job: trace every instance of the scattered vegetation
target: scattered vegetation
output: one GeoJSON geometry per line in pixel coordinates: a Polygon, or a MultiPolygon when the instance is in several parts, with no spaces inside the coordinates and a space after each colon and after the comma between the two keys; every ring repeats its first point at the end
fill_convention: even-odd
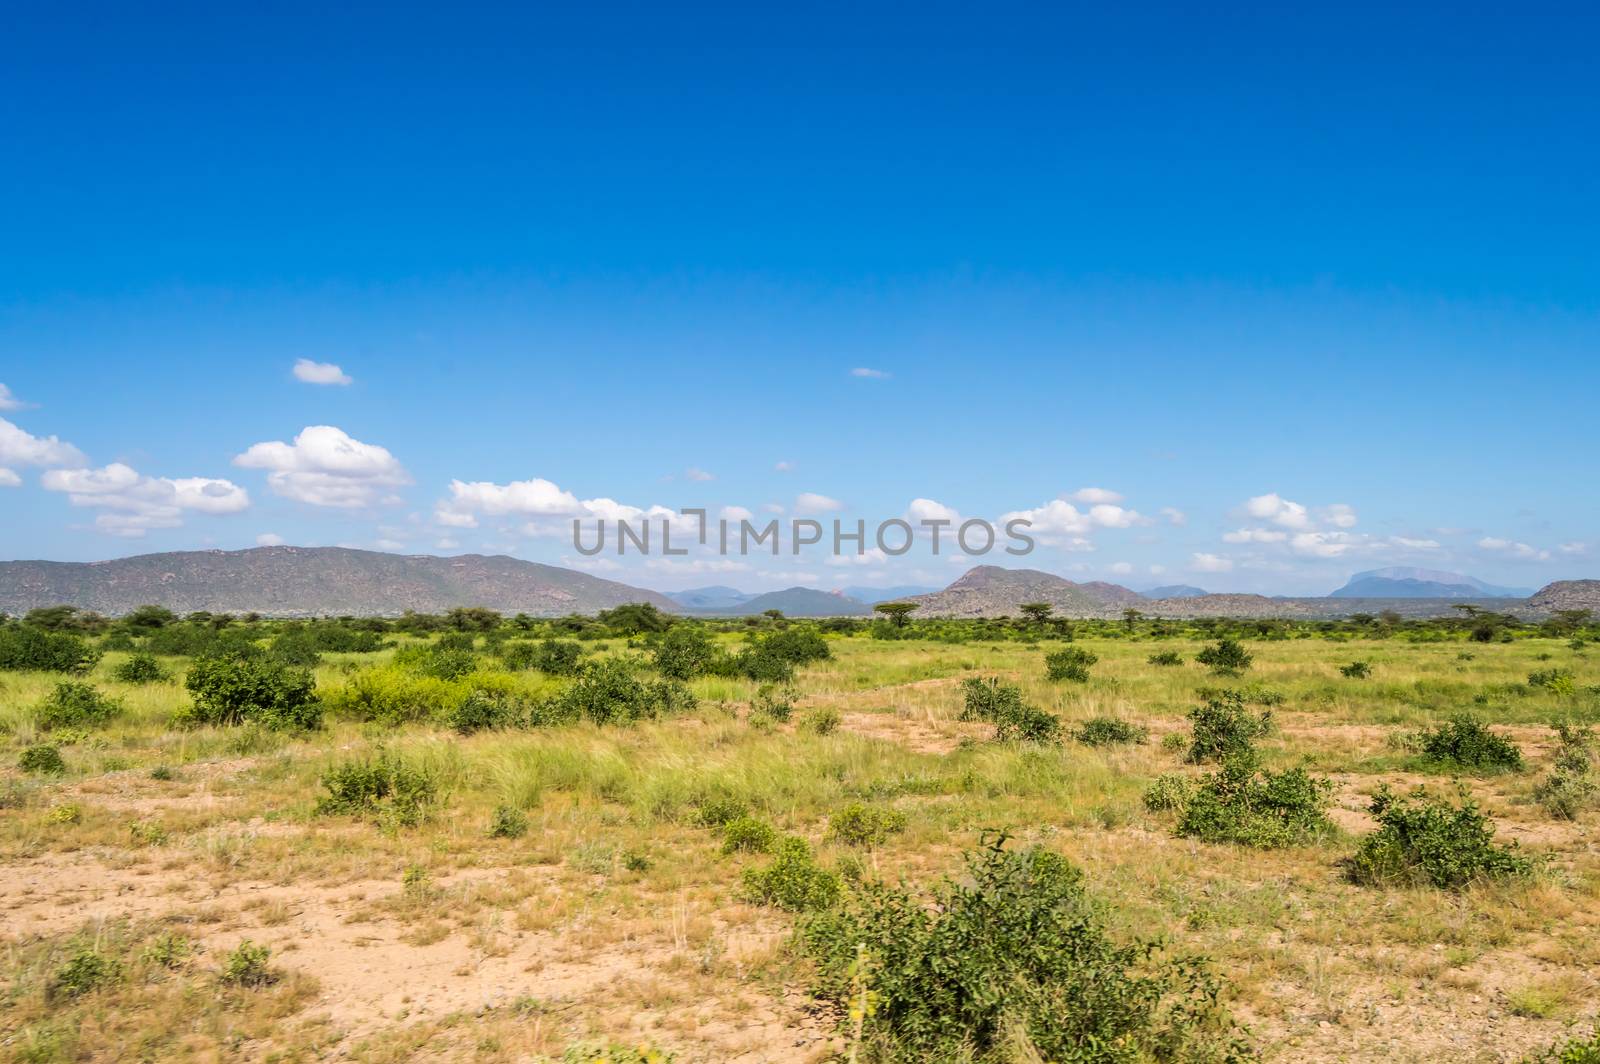
{"type": "Polygon", "coordinates": [[[1493,842],[1494,826],[1464,791],[1456,804],[1421,787],[1406,796],[1397,796],[1385,785],[1374,797],[1370,810],[1379,823],[1378,829],[1364,838],[1349,865],[1350,877],[1357,883],[1374,886],[1431,886],[1455,891],[1479,880],[1528,875],[1532,871],[1532,860],[1521,854],[1515,844],[1503,847],[1493,842]]]}
{"type": "Polygon", "coordinates": [[[1491,731],[1481,720],[1469,714],[1457,714],[1430,732],[1424,733],[1420,738],[1420,747],[1424,758],[1457,769],[1479,772],[1520,771],[1524,765],[1521,752],[1513,743],[1491,731]]]}

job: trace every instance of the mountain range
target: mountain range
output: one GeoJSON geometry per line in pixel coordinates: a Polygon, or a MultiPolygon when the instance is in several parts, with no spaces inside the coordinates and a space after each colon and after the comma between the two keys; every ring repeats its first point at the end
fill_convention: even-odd
{"type": "Polygon", "coordinates": [[[1527,598],[1535,593],[1533,589],[1494,586],[1464,574],[1411,567],[1391,567],[1354,574],[1346,584],[1329,595],[1334,598],[1527,598]]]}

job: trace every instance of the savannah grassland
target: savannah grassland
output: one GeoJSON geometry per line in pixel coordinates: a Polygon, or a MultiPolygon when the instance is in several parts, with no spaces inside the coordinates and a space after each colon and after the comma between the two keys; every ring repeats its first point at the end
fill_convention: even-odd
{"type": "MultiPolygon", "coordinates": [[[[925,888],[961,870],[986,828],[1009,832],[1011,849],[1037,844],[1077,864],[1114,937],[1163,937],[1173,950],[1209,957],[1227,1009],[1264,1060],[1512,1061],[1588,1031],[1600,1007],[1600,811],[1560,821],[1532,798],[1555,749],[1551,721],[1600,721],[1600,651],[1524,632],[1513,642],[1347,638],[1244,639],[1255,663],[1241,679],[1215,679],[1193,657],[1205,644],[1195,632],[1157,640],[1104,625],[1071,643],[1099,656],[1087,682],[1049,682],[1043,658],[1063,642],[991,638],[961,643],[828,636],[829,658],[798,669],[792,717],[751,712],[757,682],[713,675],[691,679],[695,708],[638,723],[485,730],[466,735],[440,722],[357,723],[331,711],[317,732],[174,726],[187,660],[162,658],[169,680],[133,685],[111,679],[126,652],[106,652],[85,679],[122,701],[122,714],[61,746],[65,775],[22,773],[19,753],[43,737],[34,710],[62,677],[0,672],[0,981],[0,1056],[12,1060],[563,1060],[617,1046],[615,1060],[821,1061],[851,1054],[853,1022],[811,996],[811,963],[794,944],[797,915],[750,898],[740,876],[773,858],[724,850],[721,833],[700,814],[710,797],[729,797],[782,832],[806,838],[822,866],[925,888]],[[1183,761],[1189,713],[1204,685],[1275,691],[1274,730],[1258,743],[1267,767],[1301,766],[1331,780],[1333,832],[1310,844],[1264,850],[1176,837],[1171,814],[1147,811],[1141,796],[1158,775],[1209,771],[1183,761]],[[1506,840],[1538,859],[1534,875],[1452,889],[1357,886],[1341,866],[1373,825],[1368,802],[1381,783],[1451,790],[1453,776],[1473,794],[1506,840]],[[1073,724],[1107,714],[1148,728],[1148,741],[1133,745],[993,743],[991,724],[961,718],[963,678],[992,676],[1020,686],[1025,700],[1073,724]],[[417,824],[317,811],[329,770],[381,751],[433,779],[438,793],[417,824]],[[1426,762],[1400,738],[1470,709],[1523,749],[1524,771],[1466,776],[1426,762]],[[871,846],[845,845],[829,825],[851,802],[904,813],[904,827],[871,846]],[[1528,686],[1528,674],[1557,666],[1576,674],[1569,691],[1528,686]],[[527,816],[526,833],[490,837],[502,806],[527,816]],[[62,976],[85,953],[105,961],[88,979],[62,976]],[[246,941],[271,951],[241,975],[238,947],[246,941]],[[1169,649],[1185,664],[1158,668],[1146,659],[1169,649]],[[1367,679],[1340,675],[1354,659],[1371,663],[1367,679]]],[[[319,693],[335,692],[397,651],[324,655],[314,670],[319,693]]],[[[533,670],[495,675],[499,691],[536,701],[568,681],[533,670]]],[[[642,654],[615,638],[584,643],[586,655],[642,654]]],[[[730,626],[716,638],[731,649],[744,638],[730,626]]]]}

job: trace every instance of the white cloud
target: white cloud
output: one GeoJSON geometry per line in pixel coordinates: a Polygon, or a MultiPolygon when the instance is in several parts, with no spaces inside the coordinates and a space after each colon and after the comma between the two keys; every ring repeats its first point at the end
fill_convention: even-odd
{"type": "Polygon", "coordinates": [[[293,375],[302,382],[320,385],[334,385],[343,386],[353,383],[353,379],[344,373],[339,365],[331,363],[323,363],[300,357],[293,366],[293,375]]]}
{"type": "Polygon", "coordinates": [[[1441,548],[1441,544],[1436,540],[1394,536],[1390,541],[1393,545],[1414,550],[1436,550],[1441,548]]]}
{"type": "Polygon", "coordinates": [[[907,508],[905,519],[914,524],[923,521],[934,521],[941,520],[959,523],[960,514],[954,509],[930,499],[919,497],[911,501],[907,508]]]}
{"type": "Polygon", "coordinates": [[[687,480],[698,482],[708,482],[715,479],[714,475],[699,468],[691,467],[685,471],[685,476],[687,480]]]}
{"type": "Polygon", "coordinates": [[[1166,567],[1159,564],[1150,564],[1147,570],[1151,576],[1158,576],[1166,572],[1166,567]]]}
{"type": "Polygon", "coordinates": [[[21,466],[84,466],[88,461],[81,451],[55,436],[35,437],[4,418],[0,418],[0,467],[21,466]]]}
{"type": "Polygon", "coordinates": [[[256,537],[256,544],[259,546],[275,546],[284,545],[286,541],[282,536],[275,533],[267,532],[261,534],[256,537]]]}
{"type": "Polygon", "coordinates": [[[22,483],[21,477],[14,471],[8,468],[0,467],[0,487],[13,488],[20,487],[22,483]]]}
{"type": "Polygon", "coordinates": [[[1482,549],[1504,554],[1518,559],[1542,561],[1550,559],[1551,555],[1548,550],[1538,548],[1522,542],[1517,542],[1498,537],[1483,537],[1477,541],[1477,545],[1482,549]]]}
{"type": "MultiPolygon", "coordinates": [[[[433,517],[439,525],[455,528],[476,528],[480,516],[495,517],[570,518],[628,522],[639,529],[645,521],[656,527],[662,520],[671,523],[675,533],[698,529],[698,522],[672,509],[658,505],[644,508],[628,505],[606,497],[582,500],[548,480],[535,478],[504,484],[453,480],[450,485],[450,498],[437,502],[433,517]]],[[[533,520],[522,525],[518,531],[530,536],[563,536],[571,533],[567,521],[533,520]]]]}
{"type": "Polygon", "coordinates": [[[1338,528],[1352,528],[1359,522],[1354,508],[1347,504],[1338,503],[1323,507],[1320,512],[1320,516],[1323,522],[1338,528]]]}
{"type": "Polygon", "coordinates": [[[1104,503],[1111,504],[1121,503],[1125,497],[1118,493],[1107,489],[1095,487],[1084,487],[1062,497],[1075,502],[1090,504],[1104,503]]]}
{"type": "Polygon", "coordinates": [[[817,513],[841,510],[844,506],[840,501],[824,495],[808,492],[797,495],[795,503],[795,510],[799,513],[817,513]]]}
{"type": "Polygon", "coordinates": [[[782,514],[786,512],[786,508],[781,504],[773,502],[764,503],[762,509],[767,513],[776,514],[782,514]]]}
{"type": "Polygon", "coordinates": [[[269,470],[268,483],[274,493],[312,505],[341,508],[354,508],[400,501],[388,489],[411,484],[411,478],[399,461],[385,448],[356,440],[334,426],[310,426],[302,430],[291,444],[278,441],[257,443],[233,460],[236,466],[269,470]]]}
{"type": "Polygon", "coordinates": [[[1356,545],[1357,540],[1348,533],[1334,531],[1298,532],[1290,542],[1291,548],[1295,553],[1307,556],[1322,558],[1340,557],[1356,545]]]}
{"type": "Polygon", "coordinates": [[[1235,531],[1225,533],[1222,538],[1224,542],[1239,544],[1252,542],[1261,543],[1279,543],[1287,540],[1289,535],[1286,531],[1258,528],[1242,528],[1235,531]]]}
{"type": "Polygon", "coordinates": [[[1582,555],[1588,553],[1588,544],[1578,541],[1573,541],[1560,544],[1557,549],[1563,554],[1574,555],[1582,555]]]}
{"type": "Polygon", "coordinates": [[[791,472],[794,468],[793,462],[785,460],[780,460],[774,464],[774,471],[782,473],[791,472]]]}
{"type": "Polygon", "coordinates": [[[16,397],[4,383],[0,383],[0,410],[11,411],[26,409],[31,405],[22,401],[16,397]]]}
{"type": "Polygon", "coordinates": [[[732,522],[753,519],[753,513],[745,507],[733,505],[723,507],[719,514],[720,518],[732,522]]]}
{"type": "Polygon", "coordinates": [[[1149,520],[1135,511],[1111,504],[1097,504],[1082,512],[1069,502],[1057,499],[1035,509],[1009,512],[1001,515],[999,522],[1002,526],[1015,519],[1031,521],[1030,531],[1046,537],[1063,535],[1080,536],[1098,528],[1126,528],[1136,525],[1148,524],[1149,520]]]}
{"type": "Polygon", "coordinates": [[[1191,566],[1194,571],[1219,573],[1232,571],[1234,564],[1232,560],[1211,553],[1197,552],[1192,555],[1191,566]]]}
{"type": "Polygon", "coordinates": [[[1187,524],[1187,516],[1182,510],[1172,507],[1164,507],[1159,510],[1160,516],[1173,526],[1183,526],[1187,524]]]}
{"type": "Polygon", "coordinates": [[[1131,563],[1125,562],[1118,562],[1113,564],[1109,568],[1111,573],[1119,575],[1126,575],[1134,572],[1134,567],[1131,563]]]}
{"type": "Polygon", "coordinates": [[[850,370],[850,375],[857,378],[874,379],[887,379],[892,376],[889,372],[877,369],[864,367],[857,367],[850,370]]]}
{"type": "Polygon", "coordinates": [[[1274,493],[1249,498],[1244,508],[1248,515],[1259,520],[1266,520],[1286,528],[1301,529],[1310,527],[1311,522],[1305,506],[1285,499],[1274,493]]]}
{"type": "Polygon", "coordinates": [[[460,548],[460,542],[453,538],[446,536],[438,539],[435,544],[436,549],[445,550],[454,550],[460,548]]]}
{"type": "Polygon", "coordinates": [[[95,519],[96,528],[108,534],[130,537],[142,536],[148,529],[180,527],[184,510],[219,515],[239,512],[249,507],[248,492],[228,480],[211,478],[156,478],[144,476],[123,463],[113,463],[100,469],[59,469],[47,471],[40,481],[46,490],[66,493],[72,506],[103,510],[95,519]]]}
{"type": "Polygon", "coordinates": [[[397,540],[386,538],[380,538],[375,541],[376,548],[381,551],[392,552],[400,552],[406,548],[406,543],[397,540]]]}

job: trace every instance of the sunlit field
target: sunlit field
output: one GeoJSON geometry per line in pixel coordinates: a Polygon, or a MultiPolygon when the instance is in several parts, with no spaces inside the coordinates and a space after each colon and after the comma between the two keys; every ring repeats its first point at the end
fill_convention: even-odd
{"type": "Polygon", "coordinates": [[[1117,999],[1139,1016],[1072,1060],[1518,1061],[1591,1034],[1600,1006],[1600,821],[1583,727],[1600,721],[1600,654],[1592,627],[1512,624],[1476,640],[1465,622],[1186,625],[1174,622],[874,624],[679,622],[712,640],[664,663],[661,632],[476,618],[464,632],[382,632],[373,652],[308,651],[278,642],[284,623],[234,624],[196,654],[154,654],[161,676],[143,683],[116,678],[153,635],[120,627],[76,637],[104,651],[85,672],[0,671],[0,887],[5,966],[0,1053],[12,1060],[1052,1060],[1073,1005],[1049,993],[933,1035],[904,995],[945,976],[904,974],[857,924],[876,883],[903,884],[923,917],[945,881],[968,886],[983,855],[1057,854],[1082,872],[1072,910],[1110,944],[1158,942],[1138,972],[1186,957],[1210,982],[1215,1002],[1180,1022],[1117,999]],[[1413,869],[1385,882],[1360,874],[1363,840],[1380,826],[1372,802],[1382,786],[1486,814],[1501,866],[1462,864],[1448,883],[1413,869]],[[1193,710],[1210,702],[1259,727],[1237,772],[1268,782],[1305,779],[1305,820],[1257,805],[1229,841],[1210,841],[1194,793],[1222,776],[1224,759],[1196,760],[1193,710]],[[321,727],[208,722],[185,681],[198,659],[310,669],[321,727]],[[1515,747],[1521,763],[1440,756],[1439,729],[1466,715],[1515,747]],[[754,647],[782,631],[814,636],[826,653],[755,680],[754,647]],[[1017,687],[1022,724],[969,710],[977,678],[1017,687]],[[61,682],[92,684],[110,708],[49,710],[61,682]],[[1220,674],[1195,658],[1231,635],[1251,660],[1220,674]],[[1051,680],[1049,657],[1072,648],[1086,676],[1051,680]],[[534,654],[552,637],[582,650],[576,664],[534,654]]]}

